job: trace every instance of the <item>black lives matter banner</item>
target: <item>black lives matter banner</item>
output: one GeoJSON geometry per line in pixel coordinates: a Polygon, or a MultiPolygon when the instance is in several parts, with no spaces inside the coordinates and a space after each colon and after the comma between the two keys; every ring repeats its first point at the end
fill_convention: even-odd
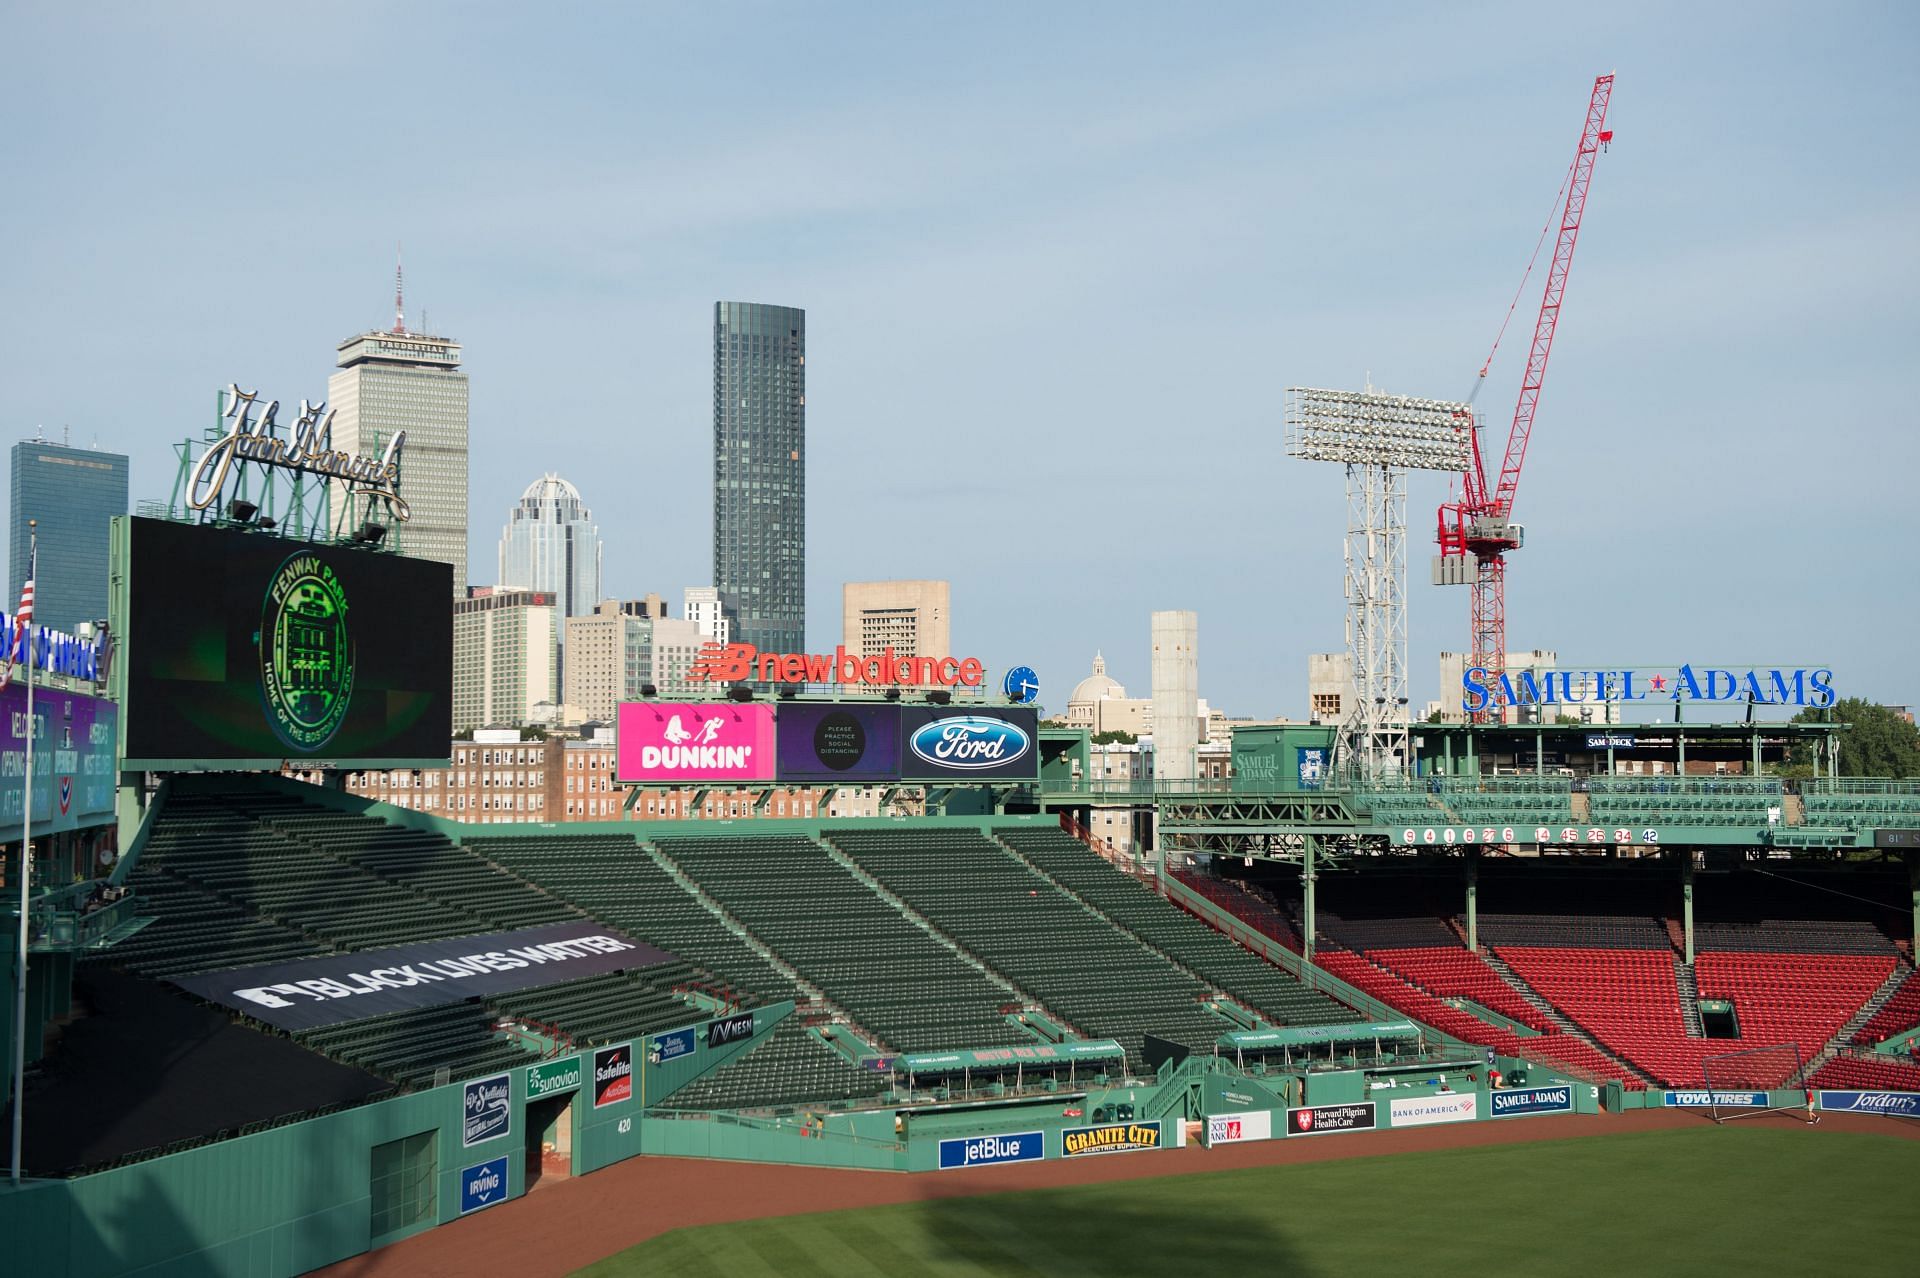
{"type": "Polygon", "coordinates": [[[666,952],[635,941],[589,921],[556,925],[173,978],[172,984],[283,1030],[311,1029],[393,1012],[450,1004],[472,998],[655,964],[674,957],[666,952]]]}

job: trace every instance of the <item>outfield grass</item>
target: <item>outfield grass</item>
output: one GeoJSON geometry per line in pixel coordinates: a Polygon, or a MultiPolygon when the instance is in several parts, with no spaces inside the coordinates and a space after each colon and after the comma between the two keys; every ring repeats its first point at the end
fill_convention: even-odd
{"type": "Polygon", "coordinates": [[[1908,1273],[1920,1235],[1920,1145],[1889,1135],[1704,1127],[1341,1161],[909,1204],[676,1230],[582,1270],[592,1278],[796,1275],[1158,1274],[1208,1273],[1211,1278],[1355,1274],[1518,1278],[1547,1275],[1908,1273]]]}

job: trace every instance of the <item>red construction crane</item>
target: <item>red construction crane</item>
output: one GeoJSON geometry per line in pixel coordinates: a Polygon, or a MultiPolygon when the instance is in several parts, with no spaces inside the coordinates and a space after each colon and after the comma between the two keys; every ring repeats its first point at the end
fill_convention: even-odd
{"type": "MultiPolygon", "coordinates": [[[[1477,434],[1467,425],[1473,441],[1471,468],[1464,477],[1463,500],[1441,505],[1438,514],[1439,559],[1435,575],[1438,582],[1471,584],[1472,645],[1469,665],[1496,677],[1504,672],[1506,645],[1505,602],[1505,556],[1524,545],[1524,529],[1510,518],[1560,312],[1597,153],[1613,136],[1604,126],[1614,75],[1596,78],[1573,166],[1570,170],[1557,240],[1497,484],[1490,492],[1477,434]]],[[[1499,719],[1499,710],[1491,708],[1474,716],[1476,720],[1499,719]]]]}

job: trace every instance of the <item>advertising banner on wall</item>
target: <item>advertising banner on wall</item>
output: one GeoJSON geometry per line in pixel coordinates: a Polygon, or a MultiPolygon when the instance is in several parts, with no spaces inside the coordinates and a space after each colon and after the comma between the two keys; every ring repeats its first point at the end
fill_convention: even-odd
{"type": "Polygon", "coordinates": [[[1262,1110],[1235,1114],[1212,1116],[1208,1118],[1206,1145],[1211,1146],[1220,1144],[1272,1139],[1271,1112],[1262,1110]]]}
{"type": "Polygon", "coordinates": [[[200,761],[233,767],[276,769],[285,761],[372,762],[393,766],[447,763],[452,727],[452,586],[450,565],[343,546],[305,542],[256,531],[137,518],[126,520],[127,616],[119,619],[125,688],[126,767],[159,771],[200,761]]]}
{"type": "Polygon", "coordinates": [[[1154,1150],[1162,1147],[1162,1124],[1158,1121],[1107,1124],[1062,1129],[1062,1156],[1066,1157],[1154,1150]]]}
{"type": "Polygon", "coordinates": [[[596,1050],[593,1055],[593,1105],[595,1109],[626,1101],[633,1096],[633,1051],[631,1043],[596,1050]]]}
{"type": "MultiPolygon", "coordinates": [[[[116,705],[104,699],[37,686],[34,691],[33,833],[38,836],[105,824],[114,821],[116,705]]],[[[0,816],[18,838],[25,797],[18,779],[25,775],[26,731],[26,691],[23,675],[19,674],[0,694],[0,718],[4,718],[6,735],[0,741],[0,816]]]]}
{"type": "Polygon", "coordinates": [[[938,1167],[943,1170],[1044,1159],[1044,1133],[1039,1130],[1019,1133],[943,1139],[939,1142],[938,1167]]]}
{"type": "Polygon", "coordinates": [[[511,1133],[511,1075],[501,1075],[466,1082],[463,1086],[463,1116],[462,1147],[471,1147],[511,1133]]]}
{"type": "Polygon", "coordinates": [[[451,939],[169,978],[178,987],[284,1030],[310,1029],[392,1012],[443,1005],[466,999],[659,963],[673,956],[589,921],[548,925],[505,933],[451,939]]]}
{"type": "Polygon", "coordinates": [[[1823,1111],[1872,1113],[1909,1118],[1920,1118],[1920,1092],[1823,1089],[1818,1092],[1819,1106],[1823,1111]]]}
{"type": "Polygon", "coordinates": [[[1548,1087],[1496,1090],[1489,1094],[1491,1117],[1517,1116],[1572,1111],[1572,1085],[1563,1084],[1548,1087]]]}
{"type": "Polygon", "coordinates": [[[508,1157],[503,1156],[466,1168],[460,1172],[460,1196],[459,1213],[463,1215],[505,1200],[507,1196],[508,1172],[508,1157]]]}
{"type": "Polygon", "coordinates": [[[777,779],[783,782],[848,782],[897,780],[900,774],[901,706],[893,704],[843,705],[792,702],[780,706],[776,711],[777,779]]]}
{"type": "Polygon", "coordinates": [[[946,707],[902,706],[901,778],[908,780],[945,781],[957,783],[1037,780],[1039,771],[1038,712],[1027,708],[979,708],[962,711],[946,707]]]}
{"type": "Polygon", "coordinates": [[[1472,1093],[1455,1093],[1423,1097],[1394,1099],[1390,1103],[1390,1122],[1392,1127],[1408,1127],[1470,1121],[1481,1116],[1477,1096],[1472,1093]]]}
{"type": "Polygon", "coordinates": [[[619,782],[668,785],[704,781],[769,781],[775,776],[774,709],[766,704],[721,702],[707,703],[621,702],[616,711],[616,772],[619,782]]]}
{"type": "Polygon", "coordinates": [[[1310,1135],[1373,1129],[1376,1125],[1375,1103],[1370,1101],[1288,1109],[1288,1135],[1310,1135]]]}

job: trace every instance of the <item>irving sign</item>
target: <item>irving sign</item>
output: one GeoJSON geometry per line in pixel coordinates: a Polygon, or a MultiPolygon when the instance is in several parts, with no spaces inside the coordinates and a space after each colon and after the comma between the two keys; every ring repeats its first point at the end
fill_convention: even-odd
{"type": "Polygon", "coordinates": [[[692,681],[851,685],[977,687],[984,682],[985,665],[976,658],[898,656],[890,646],[878,655],[863,657],[838,646],[833,655],[762,653],[749,643],[707,643],[696,656],[686,676],[692,681]]]}

